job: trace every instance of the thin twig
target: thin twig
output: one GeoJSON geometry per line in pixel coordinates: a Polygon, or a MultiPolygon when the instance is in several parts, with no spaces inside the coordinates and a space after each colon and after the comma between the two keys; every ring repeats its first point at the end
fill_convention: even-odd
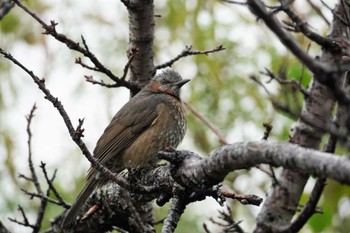
{"type": "Polygon", "coordinates": [[[29,227],[33,229],[35,228],[35,225],[30,224],[24,210],[22,206],[19,205],[18,208],[19,212],[20,211],[23,218],[23,221],[20,221],[16,219],[10,218],[8,218],[9,220],[18,224],[21,225],[29,227]]]}
{"type": "Polygon", "coordinates": [[[156,66],[156,69],[163,69],[161,68],[171,67],[175,62],[184,57],[194,55],[198,55],[202,54],[207,55],[211,53],[213,53],[225,50],[226,49],[222,46],[224,45],[220,45],[214,48],[215,49],[200,51],[202,50],[192,50],[192,46],[186,46],[184,50],[178,55],[174,58],[169,61],[162,64],[156,66]]]}
{"type": "Polygon", "coordinates": [[[215,218],[210,218],[210,221],[215,224],[223,228],[223,232],[226,233],[232,232],[238,233],[242,233],[244,232],[242,228],[238,225],[243,221],[237,221],[237,222],[232,218],[231,209],[227,204],[227,211],[223,210],[218,210],[219,214],[218,218],[222,220],[224,222],[218,222],[220,221],[213,219],[215,218]]]}
{"type": "Polygon", "coordinates": [[[226,190],[221,190],[220,194],[225,197],[236,200],[238,200],[241,204],[246,205],[254,205],[258,206],[262,203],[263,199],[256,195],[250,194],[236,194],[230,191],[226,190]]]}
{"type": "MultiPolygon", "coordinates": [[[[124,71],[122,76],[123,77],[119,78],[123,80],[126,79],[127,74],[130,67],[131,63],[137,54],[138,50],[139,49],[133,49],[131,50],[131,54],[129,57],[128,61],[123,70],[124,71]]],[[[117,83],[113,84],[108,84],[103,81],[104,80],[97,81],[91,76],[85,75],[86,81],[91,83],[93,84],[97,84],[104,87],[111,88],[118,87],[118,85],[117,83]]],[[[88,66],[81,62],[81,59],[77,59],[76,62],[77,63],[82,65],[83,66],[88,66]]],[[[89,67],[89,68],[94,70],[94,67],[89,67]]]]}
{"type": "Polygon", "coordinates": [[[273,127],[271,123],[269,123],[265,122],[264,124],[263,122],[263,126],[265,129],[264,134],[262,140],[267,140],[270,135],[271,132],[273,127]]]}
{"type": "Polygon", "coordinates": [[[45,30],[44,33],[50,35],[67,46],[70,49],[78,52],[82,54],[90,60],[95,66],[94,68],[90,68],[96,71],[103,73],[113,80],[116,84],[116,86],[123,86],[132,89],[138,88],[136,86],[129,82],[114,75],[111,70],[105,67],[89,49],[85,40],[82,35],[82,40],[84,47],[80,46],[80,44],[72,40],[65,35],[57,32],[56,29],[57,23],[51,20],[50,25],[47,24],[34,13],[25,6],[18,0],[13,0],[14,3],[26,12],[40,24],[43,28],[45,30]]]}
{"type": "Polygon", "coordinates": [[[95,168],[111,180],[115,182],[122,187],[130,190],[134,190],[140,192],[145,192],[149,193],[154,191],[154,187],[138,186],[140,187],[131,187],[129,183],[122,177],[112,172],[107,168],[99,163],[96,159],[90,152],[85,144],[81,139],[81,132],[77,132],[74,128],[68,115],[59,99],[53,96],[47,88],[46,88],[44,79],[39,79],[36,75],[17,60],[9,53],[0,48],[0,54],[4,54],[4,57],[8,59],[18,66],[30,76],[37,85],[41,91],[45,94],[45,98],[52,103],[55,108],[57,109],[63,120],[73,141],[75,142],[80,149],[84,155],[89,161],[94,168],[95,168]]]}
{"type": "Polygon", "coordinates": [[[312,31],[310,29],[307,23],[302,20],[290,7],[290,4],[281,2],[281,6],[282,10],[288,15],[293,22],[293,24],[286,23],[289,25],[293,31],[297,32],[301,32],[307,37],[327,50],[338,53],[341,51],[340,45],[336,43],[335,42],[335,41],[326,37],[323,37],[312,31]]]}
{"type": "Polygon", "coordinates": [[[329,27],[330,23],[326,16],[325,16],[320,8],[310,0],[307,0],[307,1],[310,5],[316,12],[325,22],[329,27]]]}
{"type": "Polygon", "coordinates": [[[32,138],[32,133],[30,128],[32,120],[34,116],[34,113],[36,109],[36,105],[35,103],[32,107],[28,116],[26,116],[27,123],[27,127],[26,129],[28,136],[27,144],[28,148],[28,162],[31,174],[31,179],[38,193],[42,193],[42,192],[37,176],[33,165],[32,158],[32,148],[31,144],[32,138]]]}
{"type": "Polygon", "coordinates": [[[298,89],[304,96],[304,97],[308,97],[309,95],[308,91],[302,86],[302,84],[293,79],[291,80],[285,80],[278,77],[271,71],[269,69],[265,68],[265,71],[267,72],[260,72],[260,73],[265,75],[269,77],[270,77],[271,80],[268,81],[269,82],[272,80],[276,80],[279,83],[283,85],[292,85],[298,89]]]}
{"type": "MultiPolygon", "coordinates": [[[[50,191],[51,189],[52,191],[58,200],[54,202],[56,204],[63,207],[67,209],[70,208],[70,205],[63,200],[63,199],[55,187],[54,188],[53,181],[55,178],[57,170],[55,170],[53,174],[51,179],[49,178],[46,170],[45,165],[42,161],[40,167],[41,167],[47,183],[49,187],[50,191]]],[[[51,198],[48,197],[48,201],[52,202],[53,203],[51,198]]]]}
{"type": "MultiPolygon", "coordinates": [[[[40,199],[44,199],[51,203],[56,204],[54,205],[62,206],[62,203],[59,201],[49,197],[43,194],[41,194],[34,192],[27,191],[26,189],[21,188],[20,190],[31,198],[35,197],[40,199]]],[[[67,204],[67,206],[63,206],[64,208],[68,208],[71,206],[67,204]]]]}
{"type": "Polygon", "coordinates": [[[247,5],[246,2],[242,2],[230,0],[222,0],[223,2],[231,4],[241,5],[246,6],[247,5]]]}
{"type": "Polygon", "coordinates": [[[197,111],[188,103],[184,101],[185,102],[183,102],[186,107],[201,121],[218,137],[220,143],[224,145],[224,144],[228,144],[228,143],[224,137],[214,125],[204,116],[197,111]]]}

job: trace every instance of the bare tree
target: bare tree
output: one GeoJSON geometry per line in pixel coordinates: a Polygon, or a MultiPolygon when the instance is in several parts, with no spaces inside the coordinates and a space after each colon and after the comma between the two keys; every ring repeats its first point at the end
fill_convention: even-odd
{"type": "MultiPolygon", "coordinates": [[[[81,219],[71,232],[105,232],[115,229],[125,232],[154,232],[154,222],[151,202],[155,199],[158,205],[163,205],[173,198],[168,214],[163,222],[162,232],[174,232],[185,209],[188,204],[211,196],[221,204],[228,198],[236,199],[243,204],[260,205],[263,199],[253,194],[239,195],[222,188],[220,184],[230,172],[254,167],[258,167],[271,176],[272,184],[268,195],[256,220],[255,232],[298,232],[317,210],[317,205],[328,178],[333,179],[345,185],[350,185],[350,161],[348,157],[336,155],[335,150],[337,143],[349,148],[349,108],[350,98],[348,90],[349,32],[349,5],[347,1],[340,0],[333,11],[333,20],[330,24],[328,35],[324,37],[312,31],[310,26],[293,10],[293,0],[280,0],[277,6],[268,6],[260,0],[247,0],[246,2],[224,1],[229,3],[242,5],[249,8],[259,21],[266,25],[282,43],[313,75],[312,81],[307,90],[298,80],[284,80],[268,69],[262,73],[282,85],[293,85],[304,97],[302,112],[299,113],[282,104],[271,95],[258,77],[252,75],[251,79],[266,90],[274,107],[297,118],[288,142],[268,142],[271,126],[265,125],[266,131],[262,141],[228,144],[224,138],[208,120],[188,105],[189,110],[214,131],[224,145],[215,149],[205,158],[189,151],[178,151],[171,149],[159,153],[159,158],[169,161],[169,165],[138,169],[129,169],[128,174],[123,176],[113,173],[96,161],[82,140],[84,129],[81,119],[75,128],[63,105],[57,97],[53,96],[45,85],[45,80],[40,78],[7,51],[0,49],[3,56],[28,74],[62,117],[72,139],[95,168],[110,178],[112,184],[104,188],[91,197],[87,204],[81,211],[81,219]],[[313,59],[296,41],[293,34],[301,34],[323,49],[319,57],[313,59]],[[304,188],[310,175],[318,177],[308,201],[299,214],[295,217],[304,188]],[[325,135],[329,136],[325,149],[320,148],[321,140],[325,135]],[[282,173],[275,174],[272,167],[283,167],[282,173]],[[281,21],[278,15],[284,12],[289,21],[281,21]],[[260,168],[261,163],[270,165],[270,170],[260,168]]],[[[75,61],[84,68],[105,74],[112,82],[107,84],[87,77],[88,82],[110,88],[123,86],[128,88],[133,96],[146,84],[158,69],[169,67],[184,56],[208,54],[226,49],[220,45],[213,49],[201,51],[188,47],[176,57],[159,65],[154,65],[154,1],[122,0],[129,13],[129,47],[127,51],[129,61],[125,65],[123,74],[117,76],[109,69],[90,51],[87,41],[82,36],[81,43],[76,42],[56,30],[56,22],[46,23],[20,1],[12,0],[14,4],[33,17],[44,28],[44,33],[54,38],[90,61],[92,65],[86,64],[81,57],[75,61]],[[126,80],[128,72],[130,79],[126,80]]],[[[35,105],[28,116],[28,162],[31,172],[30,176],[20,175],[25,179],[30,180],[35,186],[36,192],[23,191],[31,197],[39,198],[41,202],[35,223],[30,223],[23,208],[19,207],[23,220],[12,219],[12,221],[31,228],[34,233],[42,230],[42,220],[47,204],[52,203],[68,209],[69,205],[63,199],[52,183],[56,173],[50,178],[43,162],[41,168],[48,185],[46,192],[41,187],[31,160],[31,138],[30,123],[34,115],[35,105]],[[55,194],[53,199],[49,193],[55,194]]],[[[219,217],[224,220],[224,232],[243,232],[238,222],[234,221],[227,212],[222,212],[219,217]]],[[[58,215],[46,232],[60,232],[60,224],[66,211],[58,215]]],[[[0,232],[8,232],[4,226],[0,222],[0,232]]],[[[206,233],[210,231],[204,226],[206,233]]]]}

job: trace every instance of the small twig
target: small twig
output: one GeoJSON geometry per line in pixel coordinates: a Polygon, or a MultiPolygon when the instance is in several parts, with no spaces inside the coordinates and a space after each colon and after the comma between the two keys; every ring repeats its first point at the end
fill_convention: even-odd
{"type": "Polygon", "coordinates": [[[59,201],[51,198],[43,194],[36,193],[27,191],[26,189],[21,188],[20,190],[27,195],[30,196],[31,200],[34,197],[41,199],[44,199],[51,203],[52,203],[58,206],[62,206],[65,208],[70,208],[70,205],[67,204],[67,206],[63,206],[62,203],[59,201]]]}
{"type": "Polygon", "coordinates": [[[84,47],[80,46],[80,44],[72,40],[65,35],[57,32],[56,29],[57,23],[51,20],[50,25],[47,24],[34,13],[25,6],[18,0],[13,0],[14,3],[26,12],[42,26],[44,30],[44,34],[50,35],[67,46],[70,49],[78,52],[82,54],[90,60],[95,66],[94,68],[87,66],[85,67],[102,73],[103,73],[107,76],[114,81],[116,86],[123,86],[128,88],[132,90],[138,88],[131,83],[114,75],[111,70],[105,67],[89,49],[85,40],[82,35],[82,40],[84,47]]]}
{"type": "Polygon", "coordinates": [[[138,53],[138,48],[132,48],[131,50],[130,48],[130,52],[128,61],[123,70],[124,72],[121,78],[119,79],[124,80],[125,80],[126,77],[130,66],[135,57],[138,53]]]}
{"type": "Polygon", "coordinates": [[[275,185],[279,185],[279,182],[276,175],[274,170],[272,166],[270,165],[269,164],[270,174],[272,178],[272,184],[275,185]]]}
{"type": "MultiPolygon", "coordinates": [[[[253,14],[257,16],[258,18],[263,20],[266,25],[278,38],[284,45],[287,48],[312,72],[315,74],[322,74],[328,72],[327,68],[323,66],[320,62],[316,61],[304,51],[304,49],[300,47],[298,43],[282,28],[279,21],[277,21],[275,17],[269,12],[267,10],[261,0],[247,0],[248,5],[253,14]]],[[[325,76],[317,76],[318,81],[325,83],[327,81],[325,76]]]]}
{"type": "Polygon", "coordinates": [[[32,133],[30,128],[32,120],[34,116],[34,113],[36,109],[36,104],[34,104],[28,116],[26,116],[27,123],[27,127],[26,129],[28,136],[27,144],[28,146],[28,162],[31,174],[31,179],[38,193],[42,193],[42,192],[37,176],[33,165],[32,158],[32,148],[31,143],[32,137],[32,133]]]}
{"type": "Polygon", "coordinates": [[[220,51],[224,50],[226,49],[222,46],[224,45],[220,45],[215,48],[214,49],[201,51],[202,50],[192,50],[192,46],[186,46],[184,50],[178,55],[174,58],[169,61],[162,64],[156,66],[156,69],[160,69],[168,67],[171,67],[175,62],[184,57],[194,55],[198,55],[202,54],[207,55],[211,53],[219,52],[220,51]]]}
{"type": "Polygon", "coordinates": [[[260,73],[269,77],[270,77],[269,83],[271,80],[275,80],[279,83],[283,85],[292,85],[298,89],[304,96],[304,97],[308,97],[309,95],[308,91],[300,84],[302,83],[300,83],[293,79],[294,80],[285,80],[278,77],[271,71],[269,69],[265,68],[265,71],[267,72],[260,72],[260,73]]]}
{"type": "Polygon", "coordinates": [[[231,214],[231,209],[227,204],[227,209],[226,213],[224,210],[217,211],[219,212],[219,214],[218,218],[222,220],[224,222],[220,222],[212,218],[208,219],[213,223],[221,227],[223,227],[223,232],[226,233],[232,232],[238,233],[242,233],[244,232],[242,228],[239,225],[242,221],[243,220],[235,222],[231,214]]]}
{"type": "Polygon", "coordinates": [[[81,221],[86,219],[93,215],[98,209],[99,211],[100,206],[99,208],[99,205],[96,204],[94,205],[90,208],[89,209],[83,216],[80,220],[81,221]]]}
{"type": "Polygon", "coordinates": [[[33,182],[33,179],[22,174],[19,174],[18,177],[24,179],[28,181],[33,182]]]}
{"type": "Polygon", "coordinates": [[[329,21],[323,13],[321,9],[310,0],[307,0],[307,1],[310,5],[315,11],[325,22],[329,27],[330,23],[329,21]]]}
{"type": "Polygon", "coordinates": [[[205,230],[206,233],[211,233],[209,229],[208,228],[207,224],[206,223],[202,223],[204,224],[202,225],[204,230],[205,230]]]}
{"type": "MultiPolygon", "coordinates": [[[[81,139],[81,134],[75,130],[69,117],[62,104],[58,99],[59,98],[54,97],[46,87],[43,79],[39,79],[36,75],[17,60],[9,53],[0,48],[0,53],[19,67],[29,75],[37,85],[41,91],[45,94],[45,98],[52,103],[57,110],[61,116],[65,124],[72,139],[77,145],[80,149],[84,155],[89,161],[91,165],[107,177],[112,181],[117,183],[120,186],[126,189],[130,190],[134,190],[138,192],[144,192],[149,193],[153,192],[158,189],[158,187],[150,186],[145,186],[131,187],[129,183],[122,177],[112,172],[107,168],[99,163],[96,159],[90,152],[85,144],[81,139]]],[[[83,122],[80,120],[79,125],[83,122]]],[[[79,129],[79,126],[76,128],[79,129]]]]}
{"type": "Polygon", "coordinates": [[[30,224],[24,210],[22,206],[20,206],[19,204],[18,209],[21,213],[23,218],[23,221],[20,221],[16,219],[11,218],[7,218],[11,221],[16,223],[20,225],[26,226],[32,228],[33,230],[35,229],[35,225],[30,224]]]}
{"type": "Polygon", "coordinates": [[[241,194],[236,194],[230,191],[226,190],[221,190],[221,195],[223,195],[225,197],[230,198],[236,200],[238,200],[241,204],[246,205],[254,205],[258,206],[262,203],[263,199],[257,196],[258,195],[248,194],[249,195],[241,194]]]}
{"type": "MultiPolygon", "coordinates": [[[[120,79],[125,80],[131,63],[137,54],[138,50],[138,49],[134,48],[136,49],[131,49],[131,53],[129,57],[128,61],[123,70],[124,71],[123,74],[120,79]]],[[[108,84],[106,83],[102,80],[98,81],[94,80],[92,76],[85,75],[86,81],[91,83],[93,84],[97,84],[104,87],[111,88],[112,88],[120,86],[116,83],[112,84],[108,84]]],[[[87,66],[81,62],[81,59],[79,59],[75,61],[83,66],[87,66]]],[[[92,67],[88,67],[93,69],[95,69],[92,67]]]]}
{"type": "Polygon", "coordinates": [[[91,76],[86,75],[84,76],[86,80],[86,81],[91,83],[93,84],[97,84],[104,87],[111,88],[118,87],[118,85],[116,84],[108,84],[106,83],[102,80],[98,81],[94,80],[95,79],[91,76]]]}
{"type": "Polygon", "coordinates": [[[75,137],[81,138],[84,137],[83,133],[85,130],[86,129],[82,128],[84,122],[84,118],[82,119],[78,119],[78,125],[76,129],[75,130],[75,137]]]}
{"type": "Polygon", "coordinates": [[[271,123],[264,122],[263,125],[263,126],[265,129],[264,134],[262,140],[267,140],[270,135],[271,132],[273,127],[271,123]]]}
{"type": "Polygon", "coordinates": [[[184,105],[201,121],[218,137],[220,143],[224,145],[224,144],[228,144],[228,143],[224,137],[214,125],[204,116],[197,111],[188,103],[184,101],[183,100],[184,105]]]}
{"type": "Polygon", "coordinates": [[[100,71],[95,67],[90,66],[86,64],[82,61],[81,57],[79,57],[75,59],[75,63],[80,65],[84,68],[94,71],[98,71],[96,72],[100,71]]]}
{"type": "Polygon", "coordinates": [[[244,2],[235,1],[231,0],[222,0],[223,2],[231,4],[241,5],[245,6],[248,5],[244,2]]]}
{"type": "Polygon", "coordinates": [[[290,5],[291,4],[283,4],[285,5],[281,6],[283,10],[290,18],[293,22],[293,24],[286,24],[288,25],[296,32],[301,32],[307,37],[327,50],[338,53],[341,51],[340,45],[336,43],[335,42],[334,40],[324,37],[321,36],[314,32],[309,29],[308,24],[301,19],[295,12],[291,10],[290,5]]]}
{"type": "MultiPolygon", "coordinates": [[[[62,206],[67,209],[70,208],[70,205],[63,200],[63,199],[55,187],[54,188],[53,181],[55,178],[57,170],[55,170],[53,174],[51,179],[49,179],[45,166],[45,165],[42,161],[40,167],[41,167],[47,183],[49,187],[50,191],[51,189],[52,191],[58,200],[57,202],[56,200],[54,204],[56,204],[60,206],[62,206]]],[[[50,200],[52,199],[48,197],[48,201],[53,202],[50,200]]]]}

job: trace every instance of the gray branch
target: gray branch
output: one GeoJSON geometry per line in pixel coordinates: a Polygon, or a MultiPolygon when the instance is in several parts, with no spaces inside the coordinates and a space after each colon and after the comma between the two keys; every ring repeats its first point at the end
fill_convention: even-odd
{"type": "Polygon", "coordinates": [[[180,182],[185,184],[208,185],[214,185],[222,181],[229,172],[242,169],[247,169],[259,164],[268,164],[277,167],[282,167],[312,175],[319,176],[326,176],[344,184],[350,184],[350,159],[346,156],[340,156],[316,150],[304,148],[297,145],[285,142],[274,142],[260,141],[258,142],[240,142],[229,145],[225,145],[214,150],[206,159],[196,160],[191,160],[183,164],[178,171],[180,182]]]}

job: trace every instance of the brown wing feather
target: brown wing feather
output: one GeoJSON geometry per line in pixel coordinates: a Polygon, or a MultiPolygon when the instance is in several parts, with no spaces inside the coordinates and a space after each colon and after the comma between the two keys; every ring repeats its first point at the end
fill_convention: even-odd
{"type": "MultiPolygon", "coordinates": [[[[150,127],[158,115],[157,110],[157,104],[160,100],[155,96],[148,95],[145,93],[141,92],[123,106],[114,117],[98,141],[95,148],[94,153],[95,158],[102,164],[104,165],[111,159],[119,159],[114,157],[124,149],[126,148],[138,138],[140,134],[150,127]]],[[[88,174],[87,179],[94,175],[95,171],[91,168],[88,174]]]]}

